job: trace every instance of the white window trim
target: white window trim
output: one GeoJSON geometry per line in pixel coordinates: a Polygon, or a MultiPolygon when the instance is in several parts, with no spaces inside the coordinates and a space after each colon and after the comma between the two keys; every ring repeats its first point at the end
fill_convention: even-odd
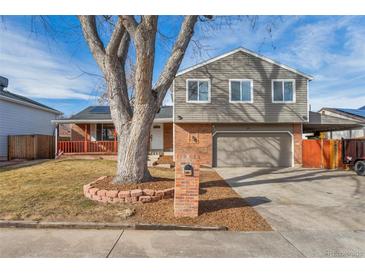
{"type": "MultiPolygon", "coordinates": [[[[192,103],[203,104],[210,103],[211,101],[211,82],[209,78],[204,78],[206,79],[186,79],[186,102],[188,103],[192,103]],[[188,99],[188,82],[190,81],[207,81],[208,83],[208,99],[207,101],[191,100],[188,99]]],[[[198,91],[198,98],[199,96],[199,89],[198,91]]]]}
{"type": "MultiPolygon", "coordinates": [[[[253,80],[251,79],[229,79],[229,102],[231,103],[248,104],[252,104],[253,102],[253,80]],[[251,100],[249,101],[242,100],[236,101],[232,101],[231,98],[231,82],[233,81],[240,81],[238,82],[242,83],[244,81],[249,81],[251,84],[251,91],[250,89],[251,97],[250,95],[251,100]]],[[[242,84],[241,84],[240,85],[240,93],[242,99],[242,84]]]]}
{"type": "MultiPolygon", "coordinates": [[[[296,101],[296,83],[295,79],[272,79],[271,81],[272,99],[272,103],[279,104],[288,104],[295,103],[296,101]],[[280,101],[275,101],[274,98],[274,82],[277,81],[281,81],[282,83],[282,85],[284,85],[284,81],[288,82],[292,82],[293,84],[293,100],[291,101],[284,101],[286,100],[280,101]]],[[[284,86],[283,88],[283,100],[284,98],[284,86]]]]}

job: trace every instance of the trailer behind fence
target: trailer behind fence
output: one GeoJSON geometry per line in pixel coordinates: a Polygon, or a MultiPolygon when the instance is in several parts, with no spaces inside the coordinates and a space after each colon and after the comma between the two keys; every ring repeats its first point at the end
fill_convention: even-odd
{"type": "Polygon", "coordinates": [[[17,159],[26,159],[30,160],[37,159],[49,159],[54,158],[55,149],[54,146],[54,136],[46,135],[13,135],[8,137],[8,160],[17,159]]]}

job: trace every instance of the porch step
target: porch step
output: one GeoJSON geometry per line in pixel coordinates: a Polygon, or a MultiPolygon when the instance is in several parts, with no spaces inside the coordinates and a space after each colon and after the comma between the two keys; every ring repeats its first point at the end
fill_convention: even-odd
{"type": "Polygon", "coordinates": [[[152,167],[154,162],[156,162],[160,157],[160,155],[158,154],[151,154],[151,152],[148,156],[148,160],[147,165],[150,167],[152,167]]]}
{"type": "Polygon", "coordinates": [[[162,155],[157,159],[157,160],[152,163],[153,166],[169,168],[174,167],[175,163],[174,165],[173,157],[172,156],[162,155]]]}
{"type": "Polygon", "coordinates": [[[149,155],[158,156],[162,155],[163,153],[163,151],[157,150],[155,151],[149,151],[149,155]]]}

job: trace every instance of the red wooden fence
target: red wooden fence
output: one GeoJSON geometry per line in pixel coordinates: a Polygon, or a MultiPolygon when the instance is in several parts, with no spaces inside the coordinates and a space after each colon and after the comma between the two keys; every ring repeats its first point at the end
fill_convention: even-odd
{"type": "Polygon", "coordinates": [[[113,154],[117,153],[117,142],[115,141],[59,141],[58,144],[58,148],[57,146],[58,153],[73,154],[82,154],[86,153],[95,154],[113,154]]]}
{"type": "Polygon", "coordinates": [[[343,167],[342,160],[342,147],[341,140],[332,140],[322,139],[320,140],[303,140],[303,167],[312,168],[319,168],[334,169],[343,167]]]}

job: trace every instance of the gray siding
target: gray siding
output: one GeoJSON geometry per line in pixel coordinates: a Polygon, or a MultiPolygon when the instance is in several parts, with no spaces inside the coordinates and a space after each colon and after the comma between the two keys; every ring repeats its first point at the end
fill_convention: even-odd
{"type": "Polygon", "coordinates": [[[36,134],[53,135],[54,129],[54,125],[52,125],[51,120],[57,118],[56,114],[38,109],[15,103],[6,101],[0,100],[0,160],[4,160],[7,159],[7,135],[19,135],[36,134]]]}
{"type": "Polygon", "coordinates": [[[300,75],[246,53],[241,52],[237,52],[214,62],[198,68],[176,77],[174,84],[174,118],[180,116],[184,119],[178,121],[179,123],[194,122],[227,123],[287,123],[302,122],[307,120],[308,111],[307,102],[307,79],[300,75]],[[211,82],[211,102],[202,104],[190,103],[186,103],[186,79],[194,79],[209,78],[211,82]],[[272,103],[272,96],[271,83],[272,79],[295,79],[296,91],[296,103],[272,103]],[[253,103],[235,103],[233,104],[229,102],[229,79],[253,79],[253,103]]]}

